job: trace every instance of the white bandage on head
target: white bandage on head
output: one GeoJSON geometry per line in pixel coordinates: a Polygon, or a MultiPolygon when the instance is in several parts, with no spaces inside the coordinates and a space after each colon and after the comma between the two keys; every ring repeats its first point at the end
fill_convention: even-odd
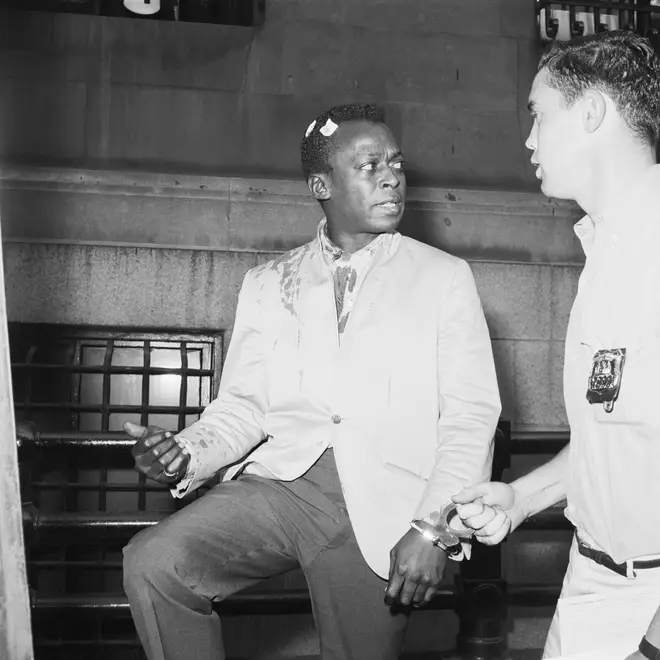
{"type": "Polygon", "coordinates": [[[328,118],[324,126],[319,130],[324,136],[329,137],[338,129],[338,125],[329,118],[328,118]]]}

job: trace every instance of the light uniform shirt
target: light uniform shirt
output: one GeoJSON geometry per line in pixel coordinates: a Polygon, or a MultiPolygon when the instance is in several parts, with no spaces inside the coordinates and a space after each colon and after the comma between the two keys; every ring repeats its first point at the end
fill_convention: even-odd
{"type": "Polygon", "coordinates": [[[611,555],[616,562],[660,554],[660,166],[656,165],[602,218],[584,217],[574,228],[587,257],[568,325],[565,348],[564,390],[566,407],[571,431],[567,515],[587,542],[611,555]],[[619,394],[611,412],[607,412],[602,403],[588,403],[587,390],[596,352],[600,350],[626,348],[619,394]]]}

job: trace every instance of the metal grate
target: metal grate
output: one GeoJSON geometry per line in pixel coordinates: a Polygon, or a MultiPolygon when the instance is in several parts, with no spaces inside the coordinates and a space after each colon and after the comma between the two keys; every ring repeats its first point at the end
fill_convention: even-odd
{"type": "MultiPolygon", "coordinates": [[[[168,490],[136,473],[128,446],[117,443],[117,449],[100,451],[95,447],[72,451],[70,446],[54,441],[57,435],[122,436],[121,427],[126,420],[146,425],[151,424],[177,431],[195,421],[214,395],[222,354],[222,333],[132,330],[15,323],[9,325],[14,397],[17,421],[33,422],[42,433],[41,450],[29,461],[21,461],[22,499],[45,514],[67,512],[78,514],[105,512],[109,515],[168,512],[188,502],[173,499],[168,490]],[[54,442],[49,448],[49,434],[54,442]]],[[[68,538],[32,538],[26,534],[29,585],[32,590],[49,595],[122,592],[121,549],[127,539],[101,533],[91,540],[81,529],[80,533],[72,532],[68,538]]],[[[35,617],[34,633],[37,658],[143,658],[130,621],[110,621],[95,615],[83,626],[62,616],[35,617]]]]}
{"type": "Polygon", "coordinates": [[[660,53],[660,2],[656,0],[567,0],[556,2],[550,0],[536,0],[540,35],[542,41],[558,39],[562,41],[586,35],[612,30],[623,30],[634,31],[650,40],[656,50],[660,53]]]}

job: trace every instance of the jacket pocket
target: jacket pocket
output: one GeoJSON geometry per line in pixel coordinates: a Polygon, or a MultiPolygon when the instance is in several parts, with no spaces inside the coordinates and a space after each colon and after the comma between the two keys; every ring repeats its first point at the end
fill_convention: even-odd
{"type": "Polygon", "coordinates": [[[425,477],[420,475],[414,471],[393,463],[386,461],[382,461],[385,468],[394,472],[419,481],[426,482],[429,480],[425,477]]]}

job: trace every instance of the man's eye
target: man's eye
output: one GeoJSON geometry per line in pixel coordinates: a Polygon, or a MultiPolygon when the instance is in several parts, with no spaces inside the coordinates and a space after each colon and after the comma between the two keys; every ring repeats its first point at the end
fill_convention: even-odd
{"type": "Polygon", "coordinates": [[[376,169],[376,164],[372,162],[368,163],[366,163],[361,166],[361,169],[364,170],[368,171],[372,171],[376,169]]]}
{"type": "Polygon", "coordinates": [[[399,170],[397,171],[402,171],[404,170],[405,162],[403,161],[398,161],[391,164],[392,169],[399,170]]]}

